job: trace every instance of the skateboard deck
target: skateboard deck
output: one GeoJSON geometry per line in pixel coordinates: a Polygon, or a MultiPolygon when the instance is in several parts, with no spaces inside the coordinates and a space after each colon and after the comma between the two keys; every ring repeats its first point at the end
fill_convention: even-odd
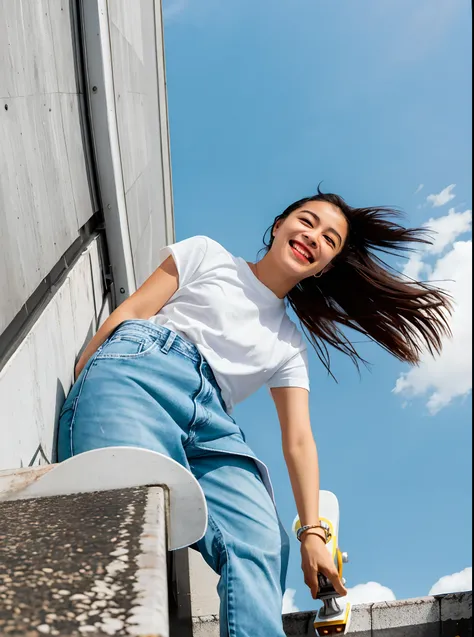
{"type": "Polygon", "coordinates": [[[199,540],[205,533],[207,526],[207,506],[203,492],[196,478],[184,467],[172,459],[162,454],[141,448],[129,447],[109,447],[82,453],[56,465],[33,482],[22,488],[4,494],[1,499],[12,500],[120,489],[142,486],[166,486],[169,493],[168,530],[168,549],[173,550],[188,546],[199,540]]]}
{"type": "MultiPolygon", "coordinates": [[[[323,602],[322,608],[318,611],[314,624],[317,637],[324,637],[332,635],[341,635],[346,634],[349,628],[351,609],[350,604],[346,602],[338,595],[330,582],[323,574],[318,573],[319,589],[317,598],[323,602]]],[[[331,537],[326,546],[337,566],[340,577],[342,577],[343,563],[348,557],[339,550],[339,522],[340,516],[338,499],[332,492],[320,490],[320,519],[328,525],[331,537]]],[[[293,522],[293,531],[295,535],[301,524],[298,515],[293,522]]]]}

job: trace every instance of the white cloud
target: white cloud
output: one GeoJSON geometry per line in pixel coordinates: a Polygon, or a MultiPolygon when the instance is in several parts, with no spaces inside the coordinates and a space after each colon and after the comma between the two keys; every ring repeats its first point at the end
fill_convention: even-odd
{"type": "Polygon", "coordinates": [[[461,571],[453,574],[442,577],[433,585],[429,592],[429,595],[434,595],[467,591],[472,590],[472,567],[468,567],[461,571]]]}
{"type": "Polygon", "coordinates": [[[424,188],[424,184],[419,184],[419,185],[416,190],[414,194],[416,195],[417,194],[424,188]]]}
{"type": "Polygon", "coordinates": [[[434,207],[439,207],[444,205],[450,201],[455,198],[456,195],[452,194],[452,190],[455,188],[456,184],[451,184],[442,190],[440,193],[428,195],[427,200],[434,207]]]}
{"type": "Polygon", "coordinates": [[[391,589],[376,582],[369,582],[364,584],[360,584],[348,589],[347,597],[342,598],[343,601],[347,601],[354,605],[372,603],[386,601],[393,601],[397,598],[391,589]]]}
{"type": "Polygon", "coordinates": [[[440,254],[461,235],[470,231],[472,227],[472,211],[468,210],[461,212],[456,212],[454,208],[451,208],[446,216],[430,219],[425,225],[429,228],[434,231],[433,244],[427,247],[427,253],[435,255],[440,254]]]}
{"type": "Polygon", "coordinates": [[[451,294],[455,303],[453,315],[450,320],[453,337],[444,340],[442,353],[434,359],[427,352],[422,358],[420,365],[399,376],[393,391],[405,397],[427,396],[427,408],[431,414],[435,414],[448,405],[454,398],[468,395],[472,388],[472,241],[455,241],[457,237],[470,231],[472,222],[472,214],[470,210],[457,213],[452,209],[446,216],[430,220],[427,225],[439,232],[433,245],[427,247],[423,253],[412,256],[404,268],[404,274],[412,278],[431,281],[451,294]],[[436,257],[435,263],[430,262],[430,257],[436,257]]]}
{"type": "Polygon", "coordinates": [[[292,613],[299,612],[299,608],[295,605],[294,601],[296,592],[295,589],[288,588],[290,589],[286,589],[283,598],[283,603],[282,612],[283,614],[288,613],[292,613]]]}
{"type": "Polygon", "coordinates": [[[442,352],[438,357],[434,358],[427,354],[423,356],[419,366],[412,368],[409,372],[401,374],[396,383],[394,393],[406,396],[422,396],[428,394],[427,407],[433,415],[445,407],[455,398],[467,395],[472,389],[472,279],[472,241],[455,242],[450,252],[438,260],[429,278],[452,294],[455,301],[454,313],[450,320],[452,339],[445,339],[442,352]]]}
{"type": "Polygon", "coordinates": [[[418,281],[423,279],[423,272],[426,270],[427,266],[423,259],[422,255],[418,253],[411,255],[403,270],[403,274],[411,279],[418,281]]]}
{"type": "Polygon", "coordinates": [[[449,247],[451,247],[455,240],[460,236],[471,231],[472,227],[472,211],[456,212],[454,208],[450,208],[448,215],[436,218],[432,218],[423,225],[428,229],[433,231],[431,238],[433,244],[425,245],[422,250],[411,255],[403,270],[403,274],[410,278],[417,280],[421,279],[423,272],[427,278],[432,273],[432,269],[426,259],[428,255],[440,255],[449,247]]]}

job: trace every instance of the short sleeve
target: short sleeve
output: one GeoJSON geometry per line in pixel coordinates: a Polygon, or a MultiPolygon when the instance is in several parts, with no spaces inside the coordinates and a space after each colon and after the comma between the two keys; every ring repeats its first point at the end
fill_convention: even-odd
{"type": "Polygon", "coordinates": [[[305,349],[298,352],[293,356],[277,370],[267,382],[268,389],[279,387],[298,387],[310,390],[309,382],[308,363],[307,351],[305,349]]]}
{"type": "Polygon", "coordinates": [[[180,288],[186,285],[199,275],[199,270],[207,251],[208,242],[207,237],[201,236],[195,236],[165,247],[160,252],[160,264],[169,256],[173,256],[178,272],[180,288]]]}

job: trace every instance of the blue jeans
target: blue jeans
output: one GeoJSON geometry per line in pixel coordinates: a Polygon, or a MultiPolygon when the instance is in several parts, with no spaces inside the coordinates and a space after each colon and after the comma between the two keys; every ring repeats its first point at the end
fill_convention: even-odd
{"type": "Polygon", "coordinates": [[[209,516],[207,533],[198,543],[198,548],[206,561],[220,576],[219,584],[221,637],[284,637],[281,618],[282,602],[288,559],[288,538],[277,515],[265,466],[253,455],[234,419],[226,411],[217,382],[208,364],[194,345],[168,329],[143,320],[131,320],[123,322],[89,360],[70,392],[61,412],[58,437],[58,457],[60,461],[85,451],[110,446],[137,446],[166,454],[191,471],[200,483],[207,501],[209,516]]]}

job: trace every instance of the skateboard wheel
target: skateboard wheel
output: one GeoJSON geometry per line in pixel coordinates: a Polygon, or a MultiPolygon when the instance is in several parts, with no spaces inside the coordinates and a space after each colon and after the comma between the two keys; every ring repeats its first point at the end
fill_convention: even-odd
{"type": "Polygon", "coordinates": [[[347,552],[343,552],[342,555],[342,562],[344,563],[348,563],[349,561],[349,557],[347,552]]]}

